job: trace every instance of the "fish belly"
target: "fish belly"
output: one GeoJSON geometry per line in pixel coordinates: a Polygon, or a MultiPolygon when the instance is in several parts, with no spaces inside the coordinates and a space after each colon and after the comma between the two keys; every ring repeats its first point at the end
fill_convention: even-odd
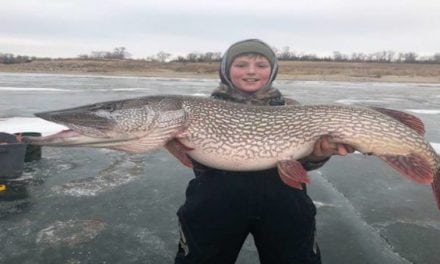
{"type": "Polygon", "coordinates": [[[209,167],[223,170],[240,171],[251,171],[262,170],[272,168],[276,166],[278,160],[276,157],[260,158],[252,158],[252,159],[242,156],[240,157],[238,154],[234,155],[223,155],[218,153],[201,151],[199,150],[193,150],[188,152],[188,154],[191,158],[200,163],[209,167]]]}

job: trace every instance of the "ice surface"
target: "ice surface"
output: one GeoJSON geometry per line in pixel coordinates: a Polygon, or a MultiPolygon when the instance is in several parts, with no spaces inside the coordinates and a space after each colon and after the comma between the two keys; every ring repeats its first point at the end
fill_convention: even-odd
{"type": "Polygon", "coordinates": [[[435,115],[440,114],[440,109],[408,109],[407,111],[416,113],[421,114],[433,114],[435,115]]]}
{"type": "Polygon", "coordinates": [[[0,132],[4,132],[12,134],[22,132],[39,132],[44,136],[56,133],[65,129],[67,129],[67,127],[51,122],[45,120],[40,118],[28,117],[14,117],[10,118],[0,118],[0,132]]]}
{"type": "MultiPolygon", "coordinates": [[[[179,235],[176,212],[185,199],[185,189],[194,174],[165,152],[134,156],[121,152],[87,148],[44,148],[42,160],[26,163],[23,178],[27,180],[16,191],[14,201],[0,201],[0,240],[2,244],[0,263],[172,263],[176,251],[179,235]]],[[[323,167],[312,173],[308,190],[317,207],[317,237],[322,253],[323,263],[413,263],[440,264],[440,255],[434,253],[440,246],[440,216],[435,204],[430,186],[415,184],[403,178],[377,158],[358,155],[350,155],[342,158],[334,157],[323,167]]],[[[24,132],[39,132],[46,135],[58,132],[65,127],[33,117],[33,113],[83,105],[89,103],[157,94],[178,94],[206,96],[219,84],[217,79],[207,79],[66,75],[42,74],[14,74],[0,73],[0,131],[9,133],[24,132]]],[[[305,104],[334,103],[373,105],[412,112],[422,119],[427,129],[427,137],[436,151],[440,153],[440,86],[414,83],[396,84],[281,80],[276,85],[288,97],[292,97],[305,104]]],[[[258,257],[252,239],[247,239],[236,264],[258,263],[258,257]]]]}
{"type": "Polygon", "coordinates": [[[436,151],[436,152],[440,154],[440,143],[432,143],[431,141],[431,144],[436,151]]]}
{"type": "Polygon", "coordinates": [[[62,92],[71,91],[66,89],[51,88],[33,87],[8,87],[2,86],[4,87],[0,87],[0,91],[8,91],[27,92],[43,92],[47,91],[52,92],[62,92]]]}

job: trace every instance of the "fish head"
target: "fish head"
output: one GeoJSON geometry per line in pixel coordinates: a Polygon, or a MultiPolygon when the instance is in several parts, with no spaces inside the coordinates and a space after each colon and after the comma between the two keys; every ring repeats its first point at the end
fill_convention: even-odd
{"type": "Polygon", "coordinates": [[[176,104],[171,104],[162,98],[156,97],[130,99],[97,103],[79,107],[61,110],[36,113],[36,116],[49,121],[64,125],[70,129],[50,136],[40,138],[28,137],[27,142],[31,144],[40,145],[66,146],[73,145],[95,145],[98,147],[116,145],[122,142],[130,141],[142,138],[151,133],[151,130],[157,127],[157,123],[163,114],[177,109],[176,104]]]}
{"type": "Polygon", "coordinates": [[[112,134],[117,126],[114,114],[112,114],[115,104],[111,103],[112,104],[94,104],[75,108],[53,111],[36,113],[35,116],[53,122],[66,126],[71,130],[83,135],[98,138],[107,138],[111,132],[112,134]]]}

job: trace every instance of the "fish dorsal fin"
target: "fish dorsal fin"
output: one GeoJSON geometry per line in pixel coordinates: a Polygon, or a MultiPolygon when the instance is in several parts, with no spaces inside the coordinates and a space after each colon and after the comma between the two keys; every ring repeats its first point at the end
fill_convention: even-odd
{"type": "Polygon", "coordinates": [[[391,155],[384,155],[378,156],[383,160],[389,165],[395,169],[404,176],[418,183],[423,184],[428,184],[433,182],[434,174],[427,160],[417,155],[413,154],[408,155],[401,155],[397,156],[391,155]]]}
{"type": "Polygon", "coordinates": [[[425,133],[424,123],[419,118],[415,116],[401,111],[390,109],[378,107],[368,107],[370,108],[381,113],[391,117],[395,119],[409,127],[417,132],[418,134],[423,136],[425,133]]]}

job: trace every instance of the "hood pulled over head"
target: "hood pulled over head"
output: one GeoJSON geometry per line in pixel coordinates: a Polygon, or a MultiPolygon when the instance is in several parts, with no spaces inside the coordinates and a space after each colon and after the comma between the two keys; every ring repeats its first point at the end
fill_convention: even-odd
{"type": "Polygon", "coordinates": [[[271,74],[268,82],[265,87],[270,87],[272,83],[276,76],[278,69],[278,63],[276,55],[273,51],[269,45],[260,40],[256,39],[248,39],[232,44],[229,48],[224,54],[222,60],[220,70],[220,78],[222,83],[232,88],[236,89],[232,83],[229,74],[230,68],[234,59],[241,55],[248,54],[252,53],[261,55],[268,59],[271,66],[271,74]]]}
{"type": "Polygon", "coordinates": [[[279,91],[271,86],[277,74],[278,68],[278,61],[276,55],[269,45],[258,39],[248,39],[246,40],[240,41],[231,45],[229,49],[225,52],[223,56],[219,73],[221,81],[220,86],[211,94],[214,98],[231,101],[249,104],[264,105],[283,105],[284,101],[283,97],[279,91]],[[246,93],[241,91],[234,86],[230,78],[229,72],[234,59],[241,55],[245,55],[246,54],[258,54],[267,58],[271,66],[271,73],[268,82],[264,87],[253,93],[246,93]]]}

